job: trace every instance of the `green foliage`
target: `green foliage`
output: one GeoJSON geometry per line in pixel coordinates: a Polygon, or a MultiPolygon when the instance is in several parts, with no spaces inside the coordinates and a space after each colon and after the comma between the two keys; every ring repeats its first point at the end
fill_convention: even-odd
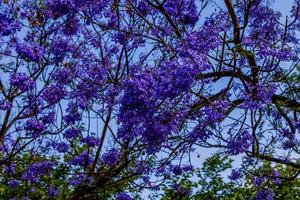
{"type": "Polygon", "coordinates": [[[232,160],[227,157],[220,154],[216,154],[205,161],[200,169],[197,169],[193,172],[184,173],[182,176],[176,176],[163,187],[164,192],[162,195],[161,200],[251,200],[255,198],[257,192],[263,189],[270,188],[272,189],[275,195],[274,200],[295,200],[300,199],[300,180],[297,176],[296,171],[285,165],[280,165],[272,166],[270,162],[264,162],[263,167],[255,168],[250,174],[246,174],[241,180],[230,180],[227,176],[229,169],[232,169],[232,160]],[[265,178],[265,182],[261,186],[257,187],[253,185],[253,174],[257,176],[265,176],[270,178],[265,178]],[[271,178],[270,175],[274,170],[278,171],[281,177],[286,177],[286,179],[281,179],[280,183],[274,183],[274,178],[271,178]],[[174,186],[176,183],[180,183],[181,188],[190,191],[188,195],[182,196],[174,186]]]}

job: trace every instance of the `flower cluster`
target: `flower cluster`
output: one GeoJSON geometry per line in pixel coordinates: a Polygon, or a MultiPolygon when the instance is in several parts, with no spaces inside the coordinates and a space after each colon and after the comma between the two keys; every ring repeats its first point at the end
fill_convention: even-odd
{"type": "Polygon", "coordinates": [[[0,12],[0,36],[7,36],[19,30],[20,30],[21,27],[19,23],[12,17],[6,12],[0,12]]]}
{"type": "Polygon", "coordinates": [[[120,160],[120,155],[121,157],[120,151],[114,148],[110,150],[102,155],[102,157],[103,163],[109,166],[115,166],[120,160]]]}
{"type": "Polygon", "coordinates": [[[268,188],[270,189],[264,189],[259,191],[256,195],[255,200],[273,200],[275,196],[275,195],[272,189],[268,188]]]}
{"type": "Polygon", "coordinates": [[[12,106],[11,102],[9,102],[5,100],[0,100],[0,110],[7,110],[11,109],[12,106]]]}
{"type": "Polygon", "coordinates": [[[41,135],[46,128],[45,124],[44,124],[36,119],[32,118],[30,119],[26,122],[25,129],[26,131],[27,129],[28,133],[34,137],[37,137],[41,135]]]}
{"type": "Polygon", "coordinates": [[[15,73],[10,76],[10,84],[18,88],[23,92],[28,91],[34,88],[35,84],[35,82],[28,76],[24,73],[15,73]]]}
{"type": "Polygon", "coordinates": [[[228,148],[227,152],[232,155],[236,155],[242,153],[243,153],[248,150],[251,145],[252,145],[254,141],[253,136],[247,131],[243,131],[245,132],[239,133],[240,134],[233,136],[235,137],[230,137],[228,142],[227,147],[228,148]]]}
{"type": "Polygon", "coordinates": [[[23,44],[18,44],[16,48],[16,50],[20,57],[26,60],[33,61],[31,62],[36,62],[40,61],[43,57],[44,53],[44,50],[40,45],[36,44],[25,43],[23,44]]]}
{"type": "Polygon", "coordinates": [[[86,151],[84,151],[82,152],[78,155],[73,158],[70,162],[70,164],[75,165],[82,166],[86,166],[91,164],[92,163],[92,159],[88,152],[86,151]]]}
{"type": "Polygon", "coordinates": [[[180,22],[185,25],[195,25],[195,24],[198,20],[198,16],[196,3],[195,0],[187,0],[180,2],[179,2],[175,0],[168,0],[164,6],[164,7],[169,14],[173,17],[180,22]]]}
{"type": "Polygon", "coordinates": [[[76,10],[76,6],[77,6],[76,2],[78,1],[74,0],[47,0],[46,3],[46,4],[48,8],[50,12],[51,10],[51,17],[54,19],[56,19],[62,16],[70,13],[71,12],[76,10]]]}
{"type": "Polygon", "coordinates": [[[100,139],[94,136],[90,135],[86,137],[81,140],[81,142],[85,143],[86,145],[90,147],[94,147],[98,145],[99,145],[100,141],[100,139]]]}
{"type": "Polygon", "coordinates": [[[128,194],[124,192],[121,192],[117,194],[117,200],[132,200],[132,199],[128,194]]]}
{"type": "Polygon", "coordinates": [[[230,178],[232,180],[236,180],[240,179],[242,174],[241,175],[241,170],[237,169],[234,169],[230,172],[232,173],[227,177],[230,178]]]}
{"type": "Polygon", "coordinates": [[[28,181],[32,182],[33,183],[38,183],[39,179],[39,177],[45,175],[54,168],[55,164],[54,162],[48,161],[41,161],[43,162],[39,162],[35,163],[28,167],[22,176],[22,179],[28,181]]]}
{"type": "Polygon", "coordinates": [[[60,85],[53,84],[45,88],[42,94],[42,97],[47,103],[52,104],[56,103],[63,99],[66,95],[66,91],[64,87],[61,85],[60,85]]]}
{"type": "Polygon", "coordinates": [[[68,129],[63,133],[64,137],[65,137],[69,139],[71,139],[79,136],[81,132],[81,130],[77,128],[71,127],[73,128],[68,129]]]}
{"type": "Polygon", "coordinates": [[[63,153],[67,152],[69,148],[69,145],[68,144],[64,142],[59,142],[61,143],[54,143],[54,146],[58,152],[63,153]]]}

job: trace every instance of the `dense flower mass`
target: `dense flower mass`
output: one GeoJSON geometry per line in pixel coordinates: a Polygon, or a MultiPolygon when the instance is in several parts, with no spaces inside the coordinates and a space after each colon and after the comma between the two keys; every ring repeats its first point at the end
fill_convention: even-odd
{"type": "Polygon", "coordinates": [[[113,149],[110,150],[102,155],[102,159],[105,164],[109,166],[113,166],[117,164],[118,162],[119,160],[120,162],[120,155],[121,157],[119,150],[113,148],[113,149]]]}
{"type": "Polygon", "coordinates": [[[48,0],[42,1],[22,0],[16,1],[0,0],[0,199],[117,199],[124,200],[146,198],[144,192],[146,188],[151,199],[194,199],[225,199],[236,190],[221,188],[230,188],[245,183],[249,185],[231,196],[249,195],[249,199],[281,199],[279,190],[294,180],[298,181],[299,168],[300,98],[299,72],[300,6],[299,1],[290,2],[290,13],[285,13],[278,2],[265,0],[221,1],[199,0],[84,0],[48,0]],[[200,174],[198,191],[193,191],[193,179],[200,174]],[[224,156],[224,160],[215,158],[215,153],[224,156]],[[227,159],[237,164],[233,168],[228,164],[227,159]],[[226,175],[228,182],[221,182],[226,175]],[[227,171],[221,176],[217,173],[227,171]]]}
{"type": "Polygon", "coordinates": [[[0,35],[3,36],[7,36],[13,33],[18,31],[20,29],[20,25],[15,18],[12,17],[14,16],[10,16],[8,12],[0,12],[0,35]]]}
{"type": "Polygon", "coordinates": [[[22,91],[24,92],[29,90],[33,89],[35,84],[34,82],[29,76],[24,73],[15,73],[11,75],[10,80],[10,84],[17,87],[22,91]]]}
{"type": "Polygon", "coordinates": [[[49,161],[42,161],[44,162],[39,162],[35,163],[28,167],[22,176],[22,179],[28,181],[32,182],[33,183],[38,183],[39,179],[39,177],[47,174],[53,168],[55,164],[53,162],[49,161]]]}
{"type": "Polygon", "coordinates": [[[32,119],[29,119],[26,123],[25,127],[24,127],[31,135],[35,137],[41,135],[42,133],[46,128],[46,126],[41,122],[35,119],[31,118],[32,119]]]}
{"type": "Polygon", "coordinates": [[[272,189],[264,189],[266,190],[262,190],[258,192],[256,197],[255,200],[273,200],[274,198],[274,193],[272,189]]]}
{"type": "Polygon", "coordinates": [[[18,44],[16,50],[20,57],[24,59],[28,59],[30,61],[37,62],[41,60],[44,54],[44,51],[42,47],[37,44],[31,44],[27,43],[29,44],[18,44]]]}

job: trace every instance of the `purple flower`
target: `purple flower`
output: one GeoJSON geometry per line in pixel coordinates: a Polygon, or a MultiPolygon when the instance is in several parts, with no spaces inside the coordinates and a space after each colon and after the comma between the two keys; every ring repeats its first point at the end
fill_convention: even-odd
{"type": "Polygon", "coordinates": [[[119,150],[118,150],[114,148],[110,150],[102,155],[102,159],[104,163],[105,164],[109,166],[113,166],[117,164],[119,162],[120,158],[120,154],[119,150]]]}
{"type": "Polygon", "coordinates": [[[255,187],[259,187],[263,185],[265,181],[265,178],[263,177],[256,177],[253,181],[253,183],[255,187]]]}
{"type": "Polygon", "coordinates": [[[71,139],[79,136],[81,132],[81,130],[77,128],[72,127],[72,128],[66,130],[63,135],[65,135],[63,136],[69,139],[71,139]]]}
{"type": "Polygon", "coordinates": [[[237,169],[233,169],[231,172],[231,174],[229,176],[230,179],[234,181],[239,179],[241,176],[241,171],[237,169]]]}
{"type": "Polygon", "coordinates": [[[7,110],[11,109],[12,105],[12,103],[6,100],[0,100],[0,110],[7,110]]]}
{"type": "Polygon", "coordinates": [[[14,164],[10,164],[12,165],[5,166],[5,172],[9,174],[15,174],[16,172],[16,168],[15,170],[16,165],[14,164]]]}
{"type": "Polygon", "coordinates": [[[58,102],[64,98],[66,94],[66,91],[64,87],[60,85],[55,85],[53,84],[44,89],[43,93],[42,94],[42,98],[50,104],[53,104],[58,102]]]}
{"type": "Polygon", "coordinates": [[[292,148],[295,147],[296,144],[295,141],[291,140],[288,139],[288,140],[283,141],[282,146],[284,150],[287,150],[292,148]]]}
{"type": "Polygon", "coordinates": [[[69,148],[68,144],[65,143],[65,142],[62,142],[55,144],[55,146],[58,152],[63,153],[67,152],[69,148]]]}
{"type": "Polygon", "coordinates": [[[272,172],[272,177],[273,175],[272,180],[275,185],[276,184],[280,184],[281,183],[280,174],[277,170],[273,169],[272,172]]]}
{"type": "Polygon", "coordinates": [[[85,182],[89,185],[93,183],[94,179],[93,181],[93,177],[87,176],[81,173],[79,174],[78,174],[70,178],[69,182],[68,180],[69,184],[76,186],[80,185],[81,183],[85,182]]]}
{"type": "MultiPolygon", "coordinates": [[[[56,62],[60,62],[64,60],[63,59],[67,57],[70,53],[71,52],[75,50],[75,46],[73,45],[72,45],[71,41],[63,38],[58,38],[53,42],[52,51],[54,57],[54,61],[56,62]]],[[[54,74],[54,78],[59,82],[62,83],[66,83],[72,80],[71,77],[71,71],[68,69],[60,69],[54,74]]]]}
{"type": "Polygon", "coordinates": [[[65,23],[65,25],[63,29],[63,33],[66,35],[72,35],[76,34],[79,30],[80,26],[79,20],[76,16],[72,15],[73,16],[68,17],[65,23]]]}
{"type": "Polygon", "coordinates": [[[269,189],[264,189],[259,191],[256,195],[255,200],[273,200],[275,195],[272,189],[268,188],[269,189]]]}
{"type": "Polygon", "coordinates": [[[252,136],[249,132],[245,131],[233,137],[231,137],[227,145],[228,150],[227,150],[229,154],[234,155],[236,155],[244,152],[248,150],[248,148],[252,145],[253,141],[253,137],[252,136]]]}
{"type": "Polygon", "coordinates": [[[94,147],[98,145],[99,145],[100,141],[100,139],[95,137],[96,136],[90,136],[90,135],[86,137],[81,140],[82,142],[88,144],[86,145],[90,147],[94,147]]]}
{"type": "Polygon", "coordinates": [[[137,8],[140,13],[144,16],[147,16],[145,15],[149,14],[151,7],[143,1],[140,1],[138,4],[137,8]]]}
{"type": "Polygon", "coordinates": [[[20,30],[20,23],[17,22],[13,17],[9,16],[9,12],[5,12],[7,13],[0,13],[0,36],[8,36],[13,33],[14,33],[19,30],[20,30]]]}
{"type": "Polygon", "coordinates": [[[173,170],[174,175],[181,175],[182,173],[182,168],[178,165],[176,165],[174,166],[172,172],[173,170]]]}
{"type": "Polygon", "coordinates": [[[19,180],[13,179],[8,182],[9,187],[14,188],[20,185],[21,183],[21,181],[19,180]]]}
{"type": "Polygon", "coordinates": [[[28,192],[31,193],[35,193],[37,191],[33,188],[31,188],[31,190],[30,188],[28,192]]]}
{"type": "Polygon", "coordinates": [[[81,120],[81,114],[79,113],[77,105],[73,103],[69,103],[67,110],[68,114],[63,117],[65,122],[69,124],[75,124],[76,122],[81,120]]]}
{"type": "Polygon", "coordinates": [[[42,116],[40,119],[44,124],[49,124],[54,122],[55,120],[55,112],[51,112],[49,113],[48,113],[42,116]]]}
{"type": "Polygon", "coordinates": [[[37,62],[41,60],[44,54],[44,49],[40,46],[37,44],[18,44],[16,50],[17,52],[20,56],[22,58],[30,61],[37,62]]]}
{"type": "Polygon", "coordinates": [[[117,194],[117,200],[133,200],[128,194],[124,192],[121,192],[117,194]]]}
{"type": "Polygon", "coordinates": [[[91,157],[90,156],[87,151],[84,151],[82,152],[78,155],[73,158],[70,162],[70,164],[74,165],[85,166],[90,165],[93,161],[91,157]]]}
{"type": "Polygon", "coordinates": [[[53,19],[56,19],[64,15],[66,15],[70,13],[71,11],[75,11],[77,5],[75,0],[47,0],[46,3],[46,4],[48,8],[51,12],[51,15],[53,19]]]}
{"type": "Polygon", "coordinates": [[[48,173],[53,169],[55,165],[54,162],[48,161],[43,161],[41,162],[35,163],[28,167],[22,176],[23,179],[26,180],[27,180],[33,183],[37,183],[39,180],[39,176],[40,176],[44,175],[48,173]]]}
{"type": "Polygon", "coordinates": [[[41,135],[46,128],[46,126],[42,123],[36,119],[32,118],[28,119],[25,125],[25,130],[27,130],[33,137],[37,137],[37,136],[41,135]]]}
{"type": "Polygon", "coordinates": [[[48,190],[49,197],[53,197],[51,198],[58,196],[58,195],[60,191],[58,187],[54,187],[50,186],[48,190]]]}
{"type": "Polygon", "coordinates": [[[24,73],[15,73],[10,76],[10,84],[17,87],[23,92],[28,91],[34,88],[35,84],[35,82],[24,73]]]}
{"type": "Polygon", "coordinates": [[[73,78],[74,78],[72,73],[71,70],[67,69],[63,68],[65,69],[61,69],[55,72],[53,77],[58,83],[62,84],[66,84],[71,82],[73,78]]]}

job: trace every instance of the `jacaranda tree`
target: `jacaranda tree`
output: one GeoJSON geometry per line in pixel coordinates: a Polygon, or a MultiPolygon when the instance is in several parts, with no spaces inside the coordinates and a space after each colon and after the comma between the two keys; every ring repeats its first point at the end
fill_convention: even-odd
{"type": "MultiPolygon", "coordinates": [[[[271,1],[263,0],[0,0],[0,195],[1,199],[111,199],[126,200],[143,198],[143,191],[159,193],[166,183],[182,173],[194,171],[204,151],[216,150],[223,156],[237,160],[239,164],[235,166],[219,163],[215,168],[206,168],[208,178],[213,174],[220,180],[216,167],[222,169],[232,168],[231,180],[242,181],[252,180],[260,189],[249,192],[258,199],[272,199],[276,197],[273,184],[294,183],[300,172],[299,148],[300,116],[300,51],[300,0],[295,0],[290,11],[287,15],[273,9],[271,1]]],[[[216,189],[220,184],[227,187],[229,183],[214,181],[216,189]]],[[[219,194],[210,194],[217,198],[219,194]]]]}

